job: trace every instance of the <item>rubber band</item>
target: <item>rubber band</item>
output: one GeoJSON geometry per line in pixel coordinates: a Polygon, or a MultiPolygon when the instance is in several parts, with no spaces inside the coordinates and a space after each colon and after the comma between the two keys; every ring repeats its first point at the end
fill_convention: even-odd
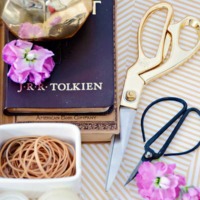
{"type": "Polygon", "coordinates": [[[7,178],[22,178],[31,179],[40,178],[60,178],[65,177],[72,176],[76,173],[75,166],[76,162],[75,151],[74,147],[70,144],[49,136],[34,137],[17,137],[10,139],[4,143],[0,151],[0,176],[7,178]]]}

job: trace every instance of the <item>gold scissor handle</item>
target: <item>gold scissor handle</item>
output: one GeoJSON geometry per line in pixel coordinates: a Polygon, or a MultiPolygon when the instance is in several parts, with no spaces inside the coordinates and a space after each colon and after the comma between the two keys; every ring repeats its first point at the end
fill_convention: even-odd
{"type": "Polygon", "coordinates": [[[145,14],[141,21],[138,32],[138,45],[139,55],[137,60],[135,64],[128,69],[124,86],[124,89],[122,94],[121,105],[127,107],[129,107],[135,109],[139,106],[138,105],[143,87],[145,83],[144,82],[139,75],[150,70],[158,66],[162,61],[164,57],[163,55],[164,53],[165,40],[170,23],[173,16],[173,10],[172,6],[168,3],[159,3],[150,8],[145,14]],[[162,35],[160,41],[160,42],[156,56],[154,58],[150,58],[146,57],[143,51],[142,46],[142,34],[144,26],[147,20],[151,14],[162,9],[163,9],[167,10],[167,14],[165,23],[162,31],[162,35]]]}
{"type": "Polygon", "coordinates": [[[163,2],[165,3],[160,3],[153,6],[147,11],[141,21],[138,32],[138,51],[139,49],[138,55],[139,53],[138,59],[141,62],[145,60],[145,63],[147,63],[143,69],[142,67],[139,71],[139,73],[142,73],[148,70],[152,69],[152,67],[155,67],[161,63],[163,59],[163,54],[165,42],[165,40],[168,28],[172,19],[173,15],[173,9],[171,5],[172,4],[167,3],[163,2]],[[150,58],[146,57],[143,51],[142,46],[142,33],[146,22],[150,15],[159,10],[162,10],[160,9],[165,10],[163,9],[167,10],[167,14],[165,23],[163,28],[161,37],[157,52],[156,56],[152,58],[150,58]]]}
{"type": "Polygon", "coordinates": [[[200,48],[200,21],[197,19],[191,16],[189,16],[184,19],[178,23],[170,25],[168,29],[168,31],[169,35],[166,37],[171,37],[171,41],[172,45],[171,53],[169,59],[164,63],[160,65],[156,68],[144,73],[140,75],[143,80],[144,80],[146,84],[166,74],[181,65],[193,56],[200,48]],[[186,26],[190,26],[196,29],[198,37],[198,41],[192,50],[184,50],[180,47],[179,42],[180,35],[181,29],[182,29],[186,26]]]}

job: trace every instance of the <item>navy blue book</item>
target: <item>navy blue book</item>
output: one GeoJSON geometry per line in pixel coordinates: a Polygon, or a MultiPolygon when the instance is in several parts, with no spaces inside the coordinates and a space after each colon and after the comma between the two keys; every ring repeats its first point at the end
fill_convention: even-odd
{"type": "MultiPolygon", "coordinates": [[[[34,114],[86,113],[105,113],[112,109],[114,103],[115,81],[114,51],[113,6],[114,6],[112,1],[102,0],[102,3],[97,5],[97,11],[96,15],[90,15],[87,21],[78,33],[73,38],[60,41],[41,42],[38,44],[53,51],[55,55],[56,66],[49,79],[48,79],[40,86],[36,86],[30,83],[22,85],[13,82],[5,76],[5,82],[6,81],[4,113],[7,114],[34,114]]],[[[11,33],[7,33],[7,42],[15,38],[11,33]]],[[[7,73],[9,66],[5,65],[7,73]]]]}

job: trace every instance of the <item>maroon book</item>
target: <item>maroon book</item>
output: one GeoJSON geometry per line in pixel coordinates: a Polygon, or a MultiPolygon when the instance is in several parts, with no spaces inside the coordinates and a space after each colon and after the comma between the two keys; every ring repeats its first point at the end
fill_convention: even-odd
{"type": "MultiPolygon", "coordinates": [[[[13,82],[5,76],[6,85],[5,92],[5,97],[4,114],[32,114],[73,113],[89,113],[93,112],[98,113],[102,113],[107,112],[112,109],[114,102],[114,90],[115,86],[114,81],[114,54],[113,17],[113,1],[102,0],[102,3],[97,5],[97,15],[90,15],[90,16],[85,24],[77,34],[73,38],[60,41],[42,42],[38,44],[53,51],[55,55],[54,59],[56,63],[55,69],[52,73],[50,78],[45,81],[41,86],[36,86],[32,83],[28,83],[21,85],[13,82]]],[[[11,33],[7,33],[7,42],[15,39],[11,33]]],[[[10,66],[5,65],[7,72],[10,66]]]]}

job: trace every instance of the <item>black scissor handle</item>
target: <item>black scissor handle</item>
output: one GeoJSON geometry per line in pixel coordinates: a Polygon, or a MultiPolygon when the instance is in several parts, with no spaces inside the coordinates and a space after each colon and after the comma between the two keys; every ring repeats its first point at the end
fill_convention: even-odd
{"type": "Polygon", "coordinates": [[[150,147],[153,142],[166,130],[184,113],[187,109],[187,103],[182,99],[174,97],[163,97],[165,98],[161,98],[154,101],[150,104],[147,107],[144,111],[142,116],[141,119],[141,129],[144,143],[146,141],[144,127],[144,119],[146,115],[150,108],[154,106],[154,105],[160,103],[158,102],[169,101],[174,101],[179,103],[183,105],[182,109],[166,124],[150,139],[149,139],[145,145],[145,149],[146,147],[150,147]]]}
{"type": "MultiPolygon", "coordinates": [[[[170,138],[173,133],[175,135],[176,133],[179,129],[185,120],[187,116],[188,116],[190,112],[196,112],[200,117],[200,110],[199,110],[196,108],[191,108],[187,109],[187,110],[181,118],[180,120],[174,129],[172,133],[166,142],[167,143],[168,141],[169,139],[169,143],[171,142],[170,139],[172,140],[173,138],[172,139],[170,138]]],[[[177,153],[164,154],[164,156],[171,156],[184,155],[189,153],[195,150],[199,147],[200,147],[200,140],[194,147],[189,150],[183,152],[177,153]]],[[[160,151],[166,150],[166,148],[167,148],[169,144],[168,145],[166,144],[166,147],[165,145],[162,147],[160,151]],[[163,148],[165,149],[162,150],[162,148],[163,148]]]]}
{"type": "Polygon", "coordinates": [[[144,119],[146,114],[151,107],[156,104],[163,101],[173,101],[181,103],[183,106],[183,108],[166,124],[151,138],[147,141],[144,147],[145,148],[144,160],[148,160],[157,159],[164,155],[165,156],[170,156],[183,155],[191,152],[198,148],[200,145],[200,141],[191,149],[184,152],[176,153],[164,154],[169,145],[172,141],[177,132],[180,128],[183,123],[190,112],[196,112],[200,117],[200,110],[199,110],[196,108],[191,108],[187,109],[187,103],[183,100],[179,98],[173,97],[164,97],[166,98],[161,98],[151,103],[145,110],[142,116],[141,121],[141,125],[143,137],[144,141],[145,141],[144,123],[144,119]],[[170,126],[175,122],[178,118],[180,118],[177,124],[162,147],[159,151],[158,153],[155,153],[153,149],[150,148],[150,147],[165,131],[170,126]],[[147,156],[150,153],[152,157],[146,158],[145,156],[147,152],[147,156]]]}

